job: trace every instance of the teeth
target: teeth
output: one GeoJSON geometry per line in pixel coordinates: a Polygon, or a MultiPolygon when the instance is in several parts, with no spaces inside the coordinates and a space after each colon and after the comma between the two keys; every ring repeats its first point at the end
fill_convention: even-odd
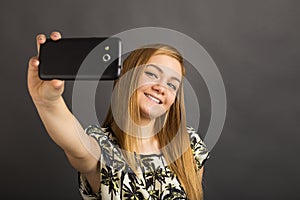
{"type": "Polygon", "coordinates": [[[155,102],[159,104],[160,102],[161,101],[148,94],[145,95],[155,102]]]}

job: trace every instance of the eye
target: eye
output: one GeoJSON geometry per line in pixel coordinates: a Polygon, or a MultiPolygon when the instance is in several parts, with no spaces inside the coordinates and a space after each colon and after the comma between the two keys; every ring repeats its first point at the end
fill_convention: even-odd
{"type": "Polygon", "coordinates": [[[173,84],[171,83],[166,84],[175,91],[176,91],[177,87],[173,84]]]}
{"type": "Polygon", "coordinates": [[[145,73],[148,77],[152,78],[156,78],[157,80],[158,76],[156,74],[148,71],[145,71],[145,73]]]}

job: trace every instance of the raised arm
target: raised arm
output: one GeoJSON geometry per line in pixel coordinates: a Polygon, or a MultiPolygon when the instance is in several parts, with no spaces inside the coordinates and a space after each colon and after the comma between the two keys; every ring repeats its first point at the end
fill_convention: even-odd
{"type": "MultiPolygon", "coordinates": [[[[37,56],[31,58],[28,65],[28,86],[29,92],[35,105],[41,119],[49,135],[55,143],[63,149],[73,167],[83,173],[92,173],[97,172],[98,159],[100,155],[100,148],[96,140],[87,135],[80,124],[67,107],[62,96],[64,89],[64,82],[60,80],[42,81],[38,75],[38,69],[39,61],[37,56]]],[[[46,41],[46,36],[42,34],[37,36],[37,43],[38,53],[40,45],[46,41]]],[[[53,32],[50,36],[52,40],[58,40],[62,37],[59,32],[53,32]]]]}

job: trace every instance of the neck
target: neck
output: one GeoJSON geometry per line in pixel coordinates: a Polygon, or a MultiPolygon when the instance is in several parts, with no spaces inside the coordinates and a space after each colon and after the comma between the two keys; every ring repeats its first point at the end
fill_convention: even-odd
{"type": "Polygon", "coordinates": [[[138,148],[138,152],[142,154],[145,154],[160,153],[159,146],[159,144],[157,136],[154,130],[155,119],[146,124],[140,125],[140,129],[142,137],[138,138],[138,143],[137,141],[138,148]]]}
{"type": "MultiPolygon", "coordinates": [[[[139,153],[144,154],[160,153],[160,145],[158,139],[157,134],[154,130],[155,120],[151,120],[145,121],[145,120],[139,123],[134,123],[138,126],[136,127],[138,130],[139,134],[133,135],[129,134],[128,137],[134,136],[132,139],[135,137],[136,139],[131,141],[130,147],[126,147],[126,144],[124,148],[128,150],[131,149],[130,151],[134,151],[139,153]]],[[[112,127],[111,125],[112,130],[116,133],[120,133],[115,123],[113,123],[112,127]]],[[[124,142],[123,139],[127,138],[125,137],[120,136],[121,140],[120,143],[124,142]]],[[[119,140],[118,136],[117,137],[119,140]]]]}
{"type": "Polygon", "coordinates": [[[146,136],[142,138],[149,138],[147,137],[155,135],[154,130],[154,128],[155,120],[153,120],[147,123],[141,124],[137,124],[139,125],[141,129],[140,128],[143,137],[144,136],[146,136]]]}
{"type": "Polygon", "coordinates": [[[156,133],[154,129],[155,120],[148,120],[146,124],[146,121],[143,121],[143,123],[139,123],[141,134],[142,137],[138,138],[138,143],[137,141],[138,148],[138,152],[142,154],[149,154],[156,153],[160,153],[158,139],[156,133]]]}

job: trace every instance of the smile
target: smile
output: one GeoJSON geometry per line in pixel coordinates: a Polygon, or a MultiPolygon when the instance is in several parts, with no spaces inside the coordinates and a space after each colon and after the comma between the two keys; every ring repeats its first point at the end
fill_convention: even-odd
{"type": "Polygon", "coordinates": [[[152,101],[158,104],[161,104],[162,103],[161,100],[158,99],[149,94],[147,94],[145,93],[146,98],[147,97],[152,101]]]}

